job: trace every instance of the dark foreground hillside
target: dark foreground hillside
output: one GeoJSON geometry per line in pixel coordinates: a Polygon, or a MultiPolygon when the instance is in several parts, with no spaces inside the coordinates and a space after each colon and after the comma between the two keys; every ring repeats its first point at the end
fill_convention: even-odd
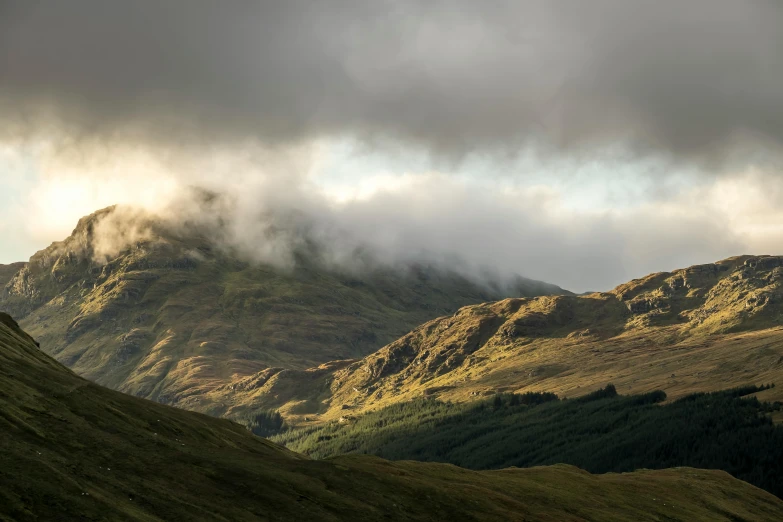
{"type": "Polygon", "coordinates": [[[476,472],[448,465],[408,462],[394,463],[367,456],[349,456],[315,462],[250,434],[237,424],[123,395],[83,380],[40,351],[10,317],[0,313],[0,483],[0,520],[663,520],[783,520],[783,502],[772,495],[721,472],[686,468],[595,476],[570,466],[476,472]]]}
{"type": "Polygon", "coordinates": [[[770,415],[779,412],[782,406],[742,397],[764,390],[756,386],[707,394],[694,394],[665,405],[656,404],[666,398],[663,391],[634,396],[618,396],[613,385],[608,387],[578,399],[560,400],[552,393],[507,394],[474,403],[453,404],[430,400],[422,400],[394,405],[366,415],[354,421],[347,417],[342,422],[284,433],[274,439],[293,450],[321,458],[353,452],[371,454],[394,460],[403,459],[444,462],[475,469],[488,469],[568,463],[594,473],[623,472],[643,468],[656,469],[679,466],[720,469],[783,498],[783,426],[773,424],[770,415]]]}

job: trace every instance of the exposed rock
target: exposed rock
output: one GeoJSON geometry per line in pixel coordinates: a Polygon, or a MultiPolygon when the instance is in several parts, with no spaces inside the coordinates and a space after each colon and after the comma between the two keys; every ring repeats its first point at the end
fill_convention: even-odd
{"type": "Polygon", "coordinates": [[[658,302],[650,299],[636,299],[627,303],[628,309],[634,314],[640,314],[647,313],[654,309],[658,308],[658,302]]]}

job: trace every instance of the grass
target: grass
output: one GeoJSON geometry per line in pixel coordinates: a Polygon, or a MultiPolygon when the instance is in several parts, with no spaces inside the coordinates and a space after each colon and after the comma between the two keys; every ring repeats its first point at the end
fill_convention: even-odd
{"type": "Polygon", "coordinates": [[[321,461],[310,460],[255,436],[230,421],[181,410],[116,392],[83,380],[40,351],[7,315],[0,314],[0,422],[4,431],[0,443],[0,520],[423,520],[763,520],[783,519],[783,501],[722,472],[686,468],[618,474],[592,475],[569,465],[477,472],[445,464],[387,461],[369,456],[347,456],[321,461]]]}

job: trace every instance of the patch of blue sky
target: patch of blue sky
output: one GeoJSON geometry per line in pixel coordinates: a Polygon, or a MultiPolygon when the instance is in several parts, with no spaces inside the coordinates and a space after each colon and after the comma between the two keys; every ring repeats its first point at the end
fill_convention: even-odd
{"type": "Polygon", "coordinates": [[[626,209],[670,198],[680,192],[688,190],[708,180],[698,167],[672,163],[660,157],[635,157],[618,148],[601,154],[563,156],[539,154],[530,146],[516,154],[470,154],[457,161],[434,160],[424,152],[402,148],[390,151],[388,147],[377,148],[347,138],[328,142],[323,146],[320,160],[311,180],[328,193],[337,193],[349,198],[368,179],[379,178],[390,184],[394,184],[394,179],[436,172],[448,175],[462,181],[475,183],[492,190],[508,190],[547,187],[559,195],[561,204],[570,210],[599,212],[626,209]]]}

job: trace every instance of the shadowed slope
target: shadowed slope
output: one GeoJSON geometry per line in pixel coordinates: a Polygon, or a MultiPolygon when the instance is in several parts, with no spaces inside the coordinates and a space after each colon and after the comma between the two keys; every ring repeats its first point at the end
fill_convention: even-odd
{"type": "Polygon", "coordinates": [[[354,420],[326,423],[315,427],[285,431],[272,439],[295,451],[319,458],[351,453],[370,454],[394,460],[408,459],[449,463],[473,469],[488,469],[568,463],[594,473],[619,472],[682,466],[720,469],[783,498],[783,427],[772,422],[770,415],[780,413],[783,403],[764,403],[746,396],[761,390],[755,386],[704,394],[695,394],[661,405],[666,396],[662,391],[643,395],[619,396],[612,385],[584,396],[561,401],[552,393],[500,394],[493,398],[462,403],[449,403],[424,399],[396,404],[365,414],[354,420]]]}
{"type": "Polygon", "coordinates": [[[8,520],[42,520],[86,518],[96,520],[169,520],[180,519],[241,520],[619,520],[780,520],[783,516],[783,501],[721,472],[685,468],[594,476],[569,466],[483,472],[473,472],[448,465],[408,462],[392,463],[373,457],[352,456],[313,462],[250,434],[232,422],[176,409],[115,392],[85,381],[38,350],[32,339],[19,329],[10,317],[0,313],[0,418],[4,435],[0,440],[0,518],[8,520]]]}

